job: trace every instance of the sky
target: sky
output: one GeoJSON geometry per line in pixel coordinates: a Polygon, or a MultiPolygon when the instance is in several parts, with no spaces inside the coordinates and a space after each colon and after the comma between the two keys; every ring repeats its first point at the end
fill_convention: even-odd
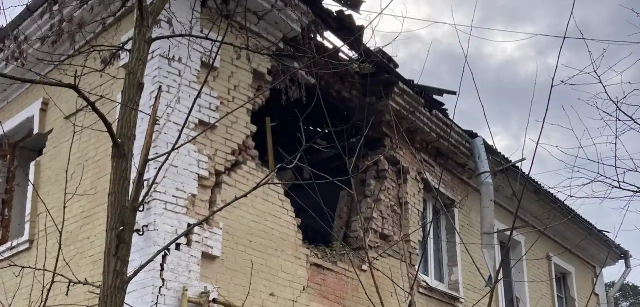
{"type": "MultiPolygon", "coordinates": [[[[620,137],[616,147],[604,143],[606,135],[616,130],[601,120],[590,96],[605,97],[601,86],[595,83],[596,79],[578,71],[591,67],[589,49],[611,97],[622,97],[636,87],[640,77],[640,25],[640,16],[624,7],[640,10],[640,5],[633,0],[577,0],[566,36],[603,39],[638,43],[605,42],[594,40],[567,39],[564,43],[550,99],[550,85],[572,5],[570,0],[511,1],[503,0],[480,0],[476,2],[467,0],[391,0],[372,0],[363,4],[359,23],[371,23],[372,31],[367,32],[370,46],[382,46],[399,64],[403,75],[420,83],[458,91],[458,95],[441,98],[455,121],[464,128],[476,131],[511,159],[527,158],[520,166],[527,172],[533,161],[532,175],[593,223],[638,257],[632,260],[632,265],[640,265],[640,202],[628,197],[630,193],[612,192],[610,198],[628,196],[623,200],[616,198],[603,201],[593,197],[602,195],[602,185],[586,185],[580,188],[586,170],[597,170],[598,165],[587,161],[602,159],[611,166],[614,151],[627,166],[631,157],[638,158],[640,133],[631,130],[620,137]],[[470,25],[474,26],[547,35],[522,34],[474,28],[469,36],[470,28],[437,23],[432,21],[470,25]],[[469,67],[461,80],[464,57],[461,45],[467,50],[469,67]],[[534,158],[535,144],[541,129],[547,105],[548,109],[538,148],[534,158]],[[376,14],[388,5],[382,15],[376,14]]],[[[622,264],[605,270],[605,281],[617,279],[622,271],[622,264]]],[[[632,271],[628,280],[640,284],[640,267],[632,271]]],[[[624,175],[627,181],[640,183],[637,173],[624,175]]],[[[611,167],[603,167],[601,173],[615,175],[611,167]]],[[[637,103],[637,96],[630,95],[627,101],[637,103]]],[[[626,111],[635,119],[640,119],[631,109],[626,111]]]]}
{"type": "MultiPolygon", "coordinates": [[[[615,64],[614,68],[604,73],[603,78],[613,85],[607,87],[611,97],[621,97],[630,92],[640,80],[640,43],[640,20],[640,16],[624,7],[640,10],[640,5],[633,0],[576,0],[567,36],[633,42],[627,43],[568,39],[564,42],[554,84],[565,83],[554,87],[549,100],[550,86],[563,36],[572,6],[571,0],[511,1],[505,0],[390,0],[371,0],[363,5],[361,14],[357,19],[362,23],[373,21],[367,34],[370,46],[382,46],[399,62],[401,74],[420,83],[458,91],[458,95],[442,98],[455,121],[464,128],[476,131],[514,161],[523,156],[527,158],[520,166],[527,171],[533,162],[532,175],[548,187],[599,228],[610,232],[610,236],[638,257],[632,260],[633,265],[640,265],[640,240],[633,238],[640,234],[640,203],[633,199],[600,201],[587,196],[600,195],[597,185],[578,188],[579,169],[566,167],[577,163],[584,169],[594,169],[595,164],[560,153],[559,147],[571,148],[563,151],[572,154],[576,152],[583,157],[600,157],[611,163],[612,152],[636,158],[640,150],[640,133],[631,131],[621,138],[616,148],[590,139],[611,132],[611,126],[603,125],[589,99],[595,93],[602,92],[602,87],[593,83],[594,79],[578,72],[573,68],[590,66],[588,47],[603,71],[615,64]],[[467,69],[461,79],[464,58],[461,46],[468,50],[468,64],[473,74],[467,69]],[[470,28],[430,22],[425,20],[453,23],[454,19],[458,25],[475,25],[469,37],[470,28]],[[489,30],[485,28],[541,34],[547,35],[521,34],[489,30]],[[540,143],[534,157],[535,144],[542,126],[545,117],[540,143]],[[567,190],[567,178],[577,185],[567,190]],[[376,14],[386,7],[382,15],[376,14]]],[[[0,24],[18,14],[25,0],[3,0],[5,16],[0,16],[0,24]]],[[[605,270],[605,280],[617,279],[622,270],[622,265],[605,270]]],[[[631,273],[629,280],[640,285],[640,266],[631,273]]],[[[627,180],[640,183],[637,175],[625,174],[627,180]]],[[[611,196],[623,196],[628,194],[613,192],[611,196]]],[[[631,101],[638,100],[637,96],[629,96],[631,101]]],[[[632,117],[640,117],[628,110],[632,117]]]]}

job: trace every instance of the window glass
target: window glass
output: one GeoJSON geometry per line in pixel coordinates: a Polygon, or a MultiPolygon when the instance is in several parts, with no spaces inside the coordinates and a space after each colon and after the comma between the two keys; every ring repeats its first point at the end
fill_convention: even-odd
{"type": "Polygon", "coordinates": [[[511,253],[507,246],[506,242],[500,241],[501,258],[501,262],[500,262],[503,280],[502,281],[503,291],[504,297],[505,307],[515,307],[514,293],[514,289],[513,272],[511,265],[511,253]]]}
{"type": "Polygon", "coordinates": [[[437,281],[444,282],[444,256],[443,241],[444,237],[443,234],[444,232],[442,220],[443,220],[443,215],[441,210],[437,206],[433,206],[432,222],[433,228],[433,243],[434,265],[434,274],[433,278],[437,281]]]}

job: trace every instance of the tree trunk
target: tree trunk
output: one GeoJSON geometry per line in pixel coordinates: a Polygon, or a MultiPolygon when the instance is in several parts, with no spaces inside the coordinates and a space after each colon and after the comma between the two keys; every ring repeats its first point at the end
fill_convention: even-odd
{"type": "Polygon", "coordinates": [[[143,80],[150,46],[148,40],[152,31],[149,20],[143,21],[138,14],[136,21],[133,37],[131,54],[124,81],[121,104],[118,115],[116,135],[120,143],[118,147],[114,146],[112,150],[109,192],[107,210],[106,239],[103,260],[102,284],[99,299],[99,307],[123,307],[127,284],[127,272],[137,212],[137,201],[130,201],[129,196],[133,154],[138,113],[142,91],[144,87],[143,80]]]}

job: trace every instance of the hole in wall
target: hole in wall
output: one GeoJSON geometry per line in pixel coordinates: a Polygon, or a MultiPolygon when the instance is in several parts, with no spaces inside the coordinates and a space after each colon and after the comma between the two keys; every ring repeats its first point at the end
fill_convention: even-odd
{"type": "Polygon", "coordinates": [[[334,241],[342,241],[342,232],[334,232],[335,215],[344,207],[339,205],[343,191],[351,190],[351,179],[348,163],[343,155],[352,156],[360,143],[361,125],[339,100],[323,95],[321,100],[316,88],[306,87],[303,98],[291,99],[285,97],[281,89],[271,89],[269,97],[261,107],[252,113],[250,122],[258,128],[252,137],[259,154],[259,161],[268,168],[269,163],[266,118],[270,117],[274,165],[284,163],[289,166],[278,169],[278,178],[285,183],[285,195],[290,201],[296,216],[299,221],[298,225],[304,241],[313,245],[329,245],[334,241]]]}
{"type": "MultiPolygon", "coordinates": [[[[191,245],[192,247],[192,241],[193,231],[191,231],[185,236],[186,238],[186,245],[190,247],[191,245]]],[[[188,223],[187,224],[187,230],[190,226],[191,227],[192,224],[188,223]]]]}

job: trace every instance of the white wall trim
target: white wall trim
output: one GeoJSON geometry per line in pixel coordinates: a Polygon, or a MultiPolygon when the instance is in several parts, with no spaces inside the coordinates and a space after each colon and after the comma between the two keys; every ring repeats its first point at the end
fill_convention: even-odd
{"type": "MultiPolygon", "coordinates": [[[[189,117],[187,113],[201,86],[197,76],[203,67],[202,60],[216,52],[221,44],[201,40],[193,41],[186,38],[177,38],[167,42],[156,42],[151,46],[144,77],[145,86],[140,101],[140,109],[150,110],[154,103],[158,88],[162,87],[157,116],[158,123],[154,128],[154,136],[150,156],[156,155],[170,149],[178,136],[178,132],[188,116],[188,121],[181,136],[183,141],[197,133],[198,121],[213,123],[219,118],[218,110],[220,102],[217,92],[207,86],[203,88],[189,117]]],[[[145,202],[143,211],[137,214],[136,222],[145,232],[142,236],[134,235],[128,271],[135,270],[165,243],[197,220],[189,211],[199,191],[201,177],[211,179],[209,153],[194,143],[188,143],[173,153],[152,187],[145,183],[145,189],[152,189],[145,202]]],[[[190,294],[197,295],[206,285],[212,292],[210,298],[217,297],[217,287],[200,279],[201,261],[204,253],[217,258],[222,255],[222,224],[214,225],[205,224],[194,229],[190,239],[183,237],[171,247],[165,257],[157,257],[128,285],[125,301],[132,306],[147,306],[168,307],[179,306],[183,287],[188,286],[190,294]]],[[[171,0],[159,18],[159,23],[153,30],[153,36],[175,33],[196,33],[201,29],[200,2],[195,0],[171,0]]],[[[137,165],[150,118],[140,112],[136,126],[133,163],[137,165]]],[[[149,163],[144,178],[151,178],[161,163],[156,160],[149,163]]],[[[131,179],[136,175],[132,170],[131,179]]]]}
{"type": "MultiPolygon", "coordinates": [[[[31,245],[30,239],[31,217],[31,212],[34,192],[33,185],[35,182],[35,170],[36,160],[30,163],[28,178],[30,183],[27,188],[27,192],[25,209],[24,224],[25,229],[23,235],[19,238],[10,241],[0,246],[0,260],[4,260],[14,254],[26,249],[31,245]]],[[[33,132],[34,134],[42,132],[40,125],[40,111],[42,107],[43,99],[41,98],[10,119],[5,123],[3,123],[3,128],[6,133],[17,127],[19,124],[29,120],[33,121],[33,132]]]]}
{"type": "Polygon", "coordinates": [[[597,266],[595,266],[595,274],[597,278],[593,277],[595,278],[595,292],[599,295],[600,305],[601,306],[607,306],[607,299],[606,294],[607,296],[604,278],[604,272],[601,267],[597,266]]]}
{"type": "MultiPolygon", "coordinates": [[[[443,232],[442,236],[445,241],[443,245],[443,254],[447,255],[446,233],[445,231],[447,222],[450,218],[454,222],[456,254],[457,263],[458,293],[448,288],[450,278],[447,272],[448,262],[447,257],[444,257],[443,266],[445,267],[444,278],[444,282],[437,281],[431,276],[427,276],[421,273],[419,265],[416,263],[416,271],[421,280],[421,285],[430,287],[438,290],[460,299],[463,300],[463,286],[462,279],[460,242],[458,218],[458,208],[453,207],[453,218],[449,213],[445,204],[441,209],[445,212],[440,216],[443,232]]],[[[427,204],[423,203],[423,211],[421,217],[426,217],[427,220],[431,221],[433,214],[433,206],[437,205],[437,198],[431,193],[426,193],[425,196],[427,204]]],[[[428,257],[427,260],[430,274],[434,273],[433,257],[428,257]]],[[[433,251],[433,234],[431,230],[428,240],[429,251],[433,251]]],[[[424,231],[421,231],[421,237],[424,241],[424,231]]],[[[420,258],[420,248],[418,248],[418,254],[420,258]]]]}
{"type": "Polygon", "coordinates": [[[456,233],[455,240],[456,238],[456,246],[457,262],[458,266],[457,268],[459,288],[459,293],[460,297],[463,297],[463,285],[462,272],[461,247],[461,240],[459,226],[459,209],[456,207],[454,207],[454,218],[456,233]]]}
{"type": "Polygon", "coordinates": [[[575,269],[574,267],[557,256],[552,255],[554,254],[549,253],[552,263],[551,270],[552,270],[551,274],[553,286],[554,296],[554,300],[557,307],[558,305],[556,292],[555,275],[555,265],[559,266],[570,273],[570,290],[573,297],[575,301],[575,307],[579,307],[578,297],[576,284],[575,279],[575,269]]]}
{"type": "MultiPolygon", "coordinates": [[[[495,225],[496,231],[499,230],[507,230],[504,232],[508,233],[511,228],[511,226],[508,226],[502,223],[496,219],[495,221],[495,225]]],[[[524,237],[519,231],[515,230],[513,232],[513,239],[514,239],[520,242],[524,242],[524,237]]]]}
{"type": "MultiPolygon", "coordinates": [[[[512,242],[515,240],[518,244],[517,249],[518,255],[514,255],[521,259],[517,262],[522,264],[522,272],[516,272],[518,276],[513,276],[514,280],[518,281],[518,284],[524,285],[524,289],[523,293],[517,293],[522,295],[522,299],[526,307],[529,306],[530,300],[528,284],[528,276],[525,243],[525,237],[520,232],[513,230],[512,242]],[[519,280],[520,277],[523,280],[519,280]]],[[[497,231],[494,237],[496,245],[496,263],[500,264],[501,254],[500,248],[497,231]]],[[[497,220],[494,220],[496,230],[504,230],[508,234],[511,227],[504,224],[497,220]]],[[[499,302],[500,306],[504,306],[504,296],[502,284],[502,279],[499,283],[499,302]]],[[[512,265],[512,272],[518,266],[512,265]]],[[[522,287],[515,286],[514,292],[515,291],[522,287]]],[[[513,243],[509,243],[513,247],[513,243]]]]}

